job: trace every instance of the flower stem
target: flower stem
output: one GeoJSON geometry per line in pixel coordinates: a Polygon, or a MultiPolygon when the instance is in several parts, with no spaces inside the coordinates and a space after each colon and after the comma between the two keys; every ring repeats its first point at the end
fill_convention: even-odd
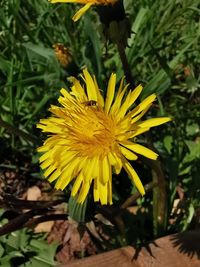
{"type": "Polygon", "coordinates": [[[120,59],[122,63],[123,68],[127,83],[130,83],[131,87],[134,88],[135,88],[135,85],[133,77],[130,66],[128,62],[128,60],[125,52],[125,48],[122,42],[117,42],[117,48],[119,53],[120,59]]]}
{"type": "MultiPolygon", "coordinates": [[[[152,173],[153,181],[159,185],[153,189],[153,214],[154,234],[156,236],[160,236],[166,228],[167,214],[168,214],[167,209],[167,200],[166,183],[165,174],[163,168],[162,163],[159,158],[158,159],[154,161],[147,159],[145,159],[146,163],[151,167],[152,173]]],[[[150,148],[155,151],[151,137],[148,133],[146,136],[150,148]]]]}
{"type": "MultiPolygon", "coordinates": [[[[153,192],[153,206],[154,228],[154,232],[155,236],[162,233],[166,226],[167,205],[166,192],[165,177],[163,169],[160,161],[158,160],[153,162],[150,160],[146,160],[146,163],[151,167],[152,171],[153,180],[152,185],[154,185],[153,192]],[[154,187],[156,183],[158,186],[154,187]]],[[[132,88],[135,88],[135,85],[130,66],[127,59],[125,51],[125,47],[122,42],[118,41],[119,42],[116,42],[118,50],[122,64],[124,72],[126,77],[126,81],[130,84],[132,88]]],[[[121,208],[127,207],[134,200],[136,196],[137,199],[137,195],[135,196],[134,195],[128,199],[122,204],[121,208]]],[[[153,146],[152,141],[149,135],[148,137],[148,141],[153,148],[153,146]]]]}

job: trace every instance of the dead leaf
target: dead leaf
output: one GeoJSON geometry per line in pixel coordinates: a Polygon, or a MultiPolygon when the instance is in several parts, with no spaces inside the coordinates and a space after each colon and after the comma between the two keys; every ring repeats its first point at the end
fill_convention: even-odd
{"type": "Polygon", "coordinates": [[[95,215],[95,218],[99,221],[108,226],[113,226],[113,225],[107,218],[102,215],[102,214],[99,213],[95,215]]]}
{"type": "Polygon", "coordinates": [[[48,242],[51,243],[56,240],[57,241],[62,245],[60,250],[56,255],[56,259],[61,263],[66,264],[75,259],[81,258],[84,255],[92,255],[96,254],[97,250],[93,242],[92,241],[90,236],[86,230],[84,233],[82,238],[81,240],[80,235],[78,229],[78,224],[72,220],[71,219],[67,221],[56,221],[48,237],[48,242]]]}
{"type": "Polygon", "coordinates": [[[86,225],[91,234],[97,239],[102,242],[103,242],[103,241],[98,232],[97,231],[97,230],[93,221],[89,221],[91,222],[86,223],[86,225]]]}
{"type": "Polygon", "coordinates": [[[34,228],[34,232],[37,233],[45,232],[49,233],[51,230],[54,224],[54,221],[49,221],[41,223],[40,223],[34,228]]]}
{"type": "Polygon", "coordinates": [[[29,200],[34,201],[39,199],[39,197],[40,199],[42,194],[40,189],[38,188],[40,187],[34,186],[32,187],[30,187],[27,191],[27,197],[26,195],[27,200],[29,200]]]}

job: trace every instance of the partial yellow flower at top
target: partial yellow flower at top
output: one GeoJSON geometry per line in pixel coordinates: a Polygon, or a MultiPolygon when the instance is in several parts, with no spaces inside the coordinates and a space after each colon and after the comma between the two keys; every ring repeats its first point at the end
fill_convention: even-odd
{"type": "Polygon", "coordinates": [[[135,137],[147,131],[152,127],[157,126],[171,120],[167,117],[154,118],[143,121],[140,120],[150,107],[156,98],[155,93],[145,99],[138,105],[132,108],[136,100],[139,96],[142,90],[141,84],[132,91],[127,89],[129,85],[123,86],[124,79],[122,79],[119,88],[115,93],[116,81],[116,74],[111,74],[108,84],[106,96],[104,100],[95,78],[90,75],[86,68],[83,71],[82,78],[85,84],[85,89],[76,78],[72,78],[72,83],[71,92],[61,89],[61,95],[58,100],[61,106],[56,106],[52,105],[50,109],[53,115],[46,119],[42,119],[37,127],[50,134],[42,146],[37,150],[43,154],[40,158],[41,168],[45,170],[44,175],[51,182],[56,181],[55,188],[63,190],[71,181],[73,183],[71,195],[76,196],[79,203],[84,202],[91,186],[93,186],[93,191],[94,201],[99,201],[103,204],[112,204],[112,171],[118,175],[123,167],[141,194],[145,194],[144,188],[138,176],[129,161],[137,160],[139,154],[156,161],[158,155],[149,149],[135,142],[135,137]]]}
{"type": "Polygon", "coordinates": [[[82,15],[93,5],[112,5],[118,1],[119,0],[48,0],[52,3],[72,3],[85,4],[83,5],[85,6],[78,10],[78,11],[73,17],[72,19],[75,21],[79,20],[82,15]]]}

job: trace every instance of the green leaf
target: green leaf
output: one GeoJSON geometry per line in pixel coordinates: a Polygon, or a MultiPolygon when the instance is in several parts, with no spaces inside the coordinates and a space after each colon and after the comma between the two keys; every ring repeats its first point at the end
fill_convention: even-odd
{"type": "Polygon", "coordinates": [[[28,54],[32,57],[34,54],[44,58],[47,59],[51,59],[49,58],[54,57],[54,54],[53,49],[45,48],[47,47],[42,46],[42,44],[38,45],[37,45],[30,43],[24,43],[23,45],[26,49],[28,54]]]}
{"type": "Polygon", "coordinates": [[[188,153],[184,159],[184,162],[192,161],[196,158],[199,158],[200,160],[200,140],[196,140],[198,141],[185,141],[189,149],[189,155],[188,153]]]}
{"type": "Polygon", "coordinates": [[[3,73],[6,77],[7,76],[9,72],[10,68],[10,62],[2,57],[1,55],[0,57],[0,69],[3,73]]]}
{"type": "MultiPolygon", "coordinates": [[[[131,31],[132,31],[132,33],[131,37],[128,42],[131,48],[134,43],[134,41],[140,28],[144,23],[145,19],[146,21],[146,16],[149,10],[148,8],[141,7],[133,23],[131,31]]],[[[131,58],[132,56],[132,54],[133,50],[129,48],[128,50],[127,48],[128,54],[128,58],[131,58]]]]}
{"type": "Polygon", "coordinates": [[[102,72],[102,56],[100,52],[102,50],[100,41],[99,40],[99,36],[97,35],[97,31],[94,24],[91,21],[87,16],[84,16],[84,31],[88,41],[85,45],[84,54],[86,56],[85,61],[86,59],[86,64],[87,66],[91,64],[92,64],[93,69],[98,77],[100,77],[102,72]]]}
{"type": "MultiPolygon", "coordinates": [[[[171,82],[171,79],[165,71],[166,70],[161,69],[158,73],[154,75],[154,76],[147,84],[144,88],[142,94],[142,98],[144,98],[153,93],[160,94],[167,90],[171,82]]],[[[175,70],[175,68],[179,62],[179,61],[183,55],[190,47],[194,42],[194,40],[193,39],[190,43],[185,45],[179,52],[168,64],[170,68],[170,69],[175,70]]]]}
{"type": "Polygon", "coordinates": [[[165,136],[163,141],[164,145],[167,150],[169,154],[171,154],[171,150],[173,146],[173,140],[172,136],[165,136]]]}
{"type": "Polygon", "coordinates": [[[186,130],[188,136],[192,136],[198,134],[200,130],[199,125],[197,123],[193,123],[191,124],[187,124],[186,129],[186,130]]]}
{"type": "Polygon", "coordinates": [[[32,259],[31,259],[28,263],[23,266],[28,267],[50,267],[55,266],[55,262],[53,265],[49,263],[43,261],[42,262],[40,258],[38,258],[40,259],[34,258],[32,259]]]}
{"type": "MultiPolygon", "coordinates": [[[[54,242],[56,243],[49,244],[45,241],[41,240],[31,240],[30,245],[32,248],[36,248],[38,252],[38,255],[36,256],[34,256],[34,261],[37,261],[44,265],[43,266],[49,265],[50,266],[55,266],[54,256],[56,252],[58,245],[58,243],[54,242]]],[[[38,266],[37,264],[36,266],[38,266]]]]}
{"type": "Polygon", "coordinates": [[[189,75],[186,79],[186,84],[188,88],[188,91],[193,93],[198,89],[199,85],[199,81],[194,77],[190,75],[190,77],[189,75]]]}

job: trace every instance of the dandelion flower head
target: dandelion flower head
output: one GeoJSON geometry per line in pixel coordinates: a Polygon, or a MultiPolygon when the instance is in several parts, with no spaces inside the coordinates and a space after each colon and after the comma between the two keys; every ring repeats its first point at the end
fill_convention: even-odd
{"type": "Polygon", "coordinates": [[[128,90],[128,85],[124,86],[122,79],[117,92],[115,92],[116,84],[116,74],[111,74],[108,84],[105,99],[102,95],[95,78],[90,75],[87,69],[83,69],[82,77],[85,87],[75,78],[72,78],[72,85],[70,93],[66,89],[61,89],[61,95],[58,100],[61,106],[56,106],[52,105],[50,109],[52,116],[46,119],[41,119],[37,127],[42,129],[42,131],[50,134],[38,151],[43,154],[40,158],[41,168],[45,170],[44,175],[51,182],[55,181],[55,188],[63,190],[71,183],[72,187],[71,195],[77,198],[78,203],[84,202],[91,186],[93,187],[93,193],[94,201],[99,201],[103,204],[112,204],[112,172],[119,174],[123,167],[141,194],[144,195],[144,188],[138,176],[129,161],[137,160],[139,154],[155,161],[158,155],[149,149],[139,144],[135,143],[135,137],[147,131],[152,127],[168,122],[170,118],[166,117],[149,119],[141,121],[142,116],[146,113],[156,98],[155,94],[150,95],[139,104],[133,107],[142,90],[141,84],[133,90],[128,90]]]}
{"type": "Polygon", "coordinates": [[[72,19],[75,21],[79,20],[80,18],[91,6],[96,5],[111,5],[115,4],[118,0],[48,0],[52,3],[75,3],[82,4],[85,6],[78,10],[78,11],[73,17],[72,19]]]}

